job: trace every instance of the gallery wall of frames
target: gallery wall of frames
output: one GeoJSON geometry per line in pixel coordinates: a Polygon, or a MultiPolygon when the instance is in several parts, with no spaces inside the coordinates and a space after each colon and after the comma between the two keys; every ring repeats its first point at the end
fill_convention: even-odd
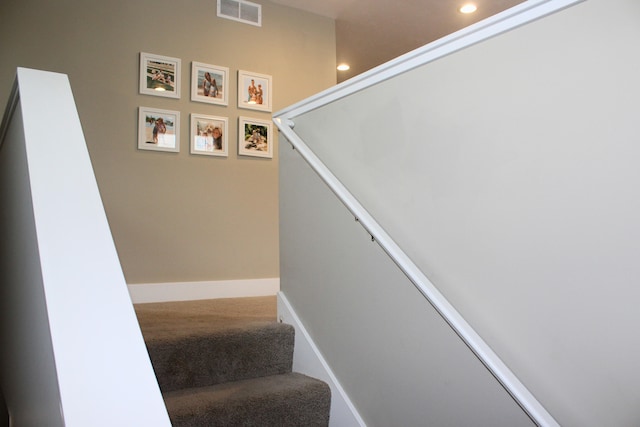
{"type": "MultiPolygon", "coordinates": [[[[273,126],[271,121],[273,84],[271,76],[251,71],[237,70],[237,87],[231,90],[231,75],[228,67],[191,61],[190,97],[194,110],[186,112],[156,108],[150,100],[147,105],[138,107],[138,130],[137,145],[138,149],[166,152],[181,152],[180,130],[182,124],[189,126],[189,153],[194,155],[229,157],[229,144],[236,143],[228,138],[230,126],[238,126],[237,151],[239,156],[273,158],[273,126]],[[202,103],[225,107],[229,105],[229,91],[237,88],[237,108],[248,110],[246,116],[231,117],[205,114],[198,111],[197,103],[202,103]]],[[[149,53],[141,52],[139,72],[139,94],[179,99],[182,95],[181,85],[182,59],[149,53]]]]}

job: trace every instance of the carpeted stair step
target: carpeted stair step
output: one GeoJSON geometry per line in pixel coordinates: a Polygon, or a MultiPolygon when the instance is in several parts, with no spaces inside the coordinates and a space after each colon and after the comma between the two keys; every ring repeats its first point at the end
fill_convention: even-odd
{"type": "Polygon", "coordinates": [[[157,334],[145,337],[148,350],[161,390],[167,392],[187,388],[202,387],[251,378],[269,376],[291,372],[293,360],[294,328],[290,325],[274,322],[255,322],[227,327],[192,328],[171,334],[157,334]]]}
{"type": "Polygon", "coordinates": [[[330,406],[330,389],[326,383],[297,373],[292,373],[294,338],[295,329],[290,325],[276,322],[276,297],[255,297],[230,299],[138,304],[134,307],[173,427],[257,426],[264,427],[328,426],[330,406]]]}
{"type": "Polygon", "coordinates": [[[257,426],[262,427],[300,427],[327,426],[329,421],[330,389],[324,382],[296,373],[284,374],[232,382],[205,387],[181,390],[164,393],[165,401],[173,427],[257,426]]]}

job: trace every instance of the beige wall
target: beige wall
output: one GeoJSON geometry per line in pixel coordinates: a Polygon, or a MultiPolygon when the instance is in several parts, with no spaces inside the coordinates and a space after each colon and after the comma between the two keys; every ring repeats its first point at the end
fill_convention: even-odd
{"type": "MultiPolygon", "coordinates": [[[[18,66],[61,72],[69,75],[95,172],[122,266],[128,283],[147,283],[279,277],[278,236],[278,159],[245,158],[237,156],[237,119],[239,115],[269,120],[270,113],[237,109],[236,84],[238,69],[271,75],[273,79],[273,103],[275,111],[335,84],[335,33],[333,20],[263,2],[262,28],[217,18],[215,1],[190,0],[183,2],[156,0],[102,2],[25,0],[0,2],[0,104],[4,107],[18,66]],[[178,110],[181,114],[181,152],[176,154],[137,150],[137,112],[139,106],[178,110]],[[139,55],[140,51],[182,58],[182,96],[179,100],[138,94],[139,55]],[[190,155],[188,146],[190,113],[229,117],[229,158],[190,155]],[[190,102],[190,61],[226,66],[230,69],[229,107],[190,102]]],[[[275,150],[277,154],[277,136],[274,132],[275,150]]]]}

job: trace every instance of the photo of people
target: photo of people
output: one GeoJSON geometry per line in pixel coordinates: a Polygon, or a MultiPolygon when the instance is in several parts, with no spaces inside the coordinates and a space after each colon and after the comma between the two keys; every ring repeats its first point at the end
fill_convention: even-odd
{"type": "Polygon", "coordinates": [[[271,122],[251,118],[239,117],[239,145],[238,150],[239,154],[261,157],[273,157],[273,148],[271,138],[271,122]]]}
{"type": "Polygon", "coordinates": [[[224,117],[217,117],[191,114],[191,153],[195,154],[227,156],[227,125],[228,119],[224,117]]]}
{"type": "Polygon", "coordinates": [[[144,107],[140,107],[139,114],[139,127],[138,148],[142,149],[162,151],[179,151],[179,112],[175,111],[152,109],[144,107]]]}
{"type": "Polygon", "coordinates": [[[175,148],[175,118],[171,116],[157,116],[153,114],[146,116],[145,122],[146,136],[145,142],[148,144],[154,144],[159,147],[170,148],[175,148]]]}
{"type": "Polygon", "coordinates": [[[164,91],[175,91],[175,64],[156,61],[148,61],[146,66],[147,88],[150,89],[164,91]]]}
{"type": "Polygon", "coordinates": [[[228,68],[195,62],[192,62],[192,79],[191,83],[192,87],[192,101],[204,102],[213,104],[228,105],[227,90],[227,84],[228,68]]]}
{"type": "Polygon", "coordinates": [[[266,111],[271,111],[271,78],[270,76],[242,71],[238,72],[238,107],[266,111]]]}
{"type": "Polygon", "coordinates": [[[256,151],[262,151],[264,152],[268,151],[268,145],[267,128],[264,126],[248,124],[245,124],[245,150],[256,151]]]}
{"type": "Polygon", "coordinates": [[[222,99],[222,93],[221,84],[223,80],[223,76],[220,74],[212,73],[208,71],[203,70],[199,70],[198,73],[197,94],[200,96],[222,99]]]}

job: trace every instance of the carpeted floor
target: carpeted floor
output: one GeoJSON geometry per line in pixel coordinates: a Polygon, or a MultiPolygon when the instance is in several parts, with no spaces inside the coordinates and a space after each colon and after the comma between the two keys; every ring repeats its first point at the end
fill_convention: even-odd
{"type": "Polygon", "coordinates": [[[135,304],[135,309],[142,330],[146,339],[150,340],[170,338],[179,335],[191,335],[236,327],[244,327],[253,323],[258,324],[276,321],[277,313],[276,295],[266,297],[253,297],[155,303],[135,304]]]}

